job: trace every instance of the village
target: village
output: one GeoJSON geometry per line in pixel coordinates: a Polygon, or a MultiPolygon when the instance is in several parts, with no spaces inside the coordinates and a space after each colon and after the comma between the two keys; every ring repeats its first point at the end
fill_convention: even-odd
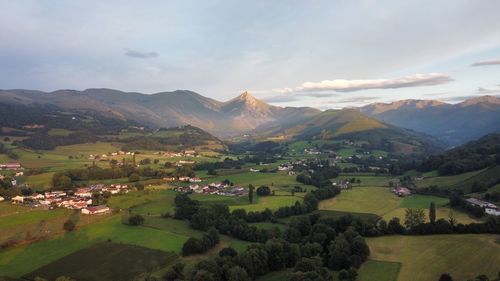
{"type": "Polygon", "coordinates": [[[194,184],[187,186],[179,186],[174,188],[176,191],[184,193],[191,193],[206,194],[226,196],[242,196],[248,194],[248,193],[244,187],[231,185],[230,183],[225,183],[215,182],[205,185],[194,184]]]}
{"type": "MultiPolygon", "coordinates": [[[[108,193],[111,195],[124,194],[128,193],[130,189],[127,185],[121,184],[114,184],[108,185],[100,184],[96,184],[88,187],[77,188],[76,191],[59,191],[61,190],[48,191],[41,193],[36,192],[29,195],[18,195],[11,198],[11,204],[22,205],[29,207],[50,210],[57,208],[63,208],[76,210],[80,210],[82,214],[86,214],[90,215],[106,213],[111,211],[110,208],[104,205],[93,206],[93,196],[108,193]]],[[[4,201],[4,197],[0,197],[0,201],[4,201]]]]}

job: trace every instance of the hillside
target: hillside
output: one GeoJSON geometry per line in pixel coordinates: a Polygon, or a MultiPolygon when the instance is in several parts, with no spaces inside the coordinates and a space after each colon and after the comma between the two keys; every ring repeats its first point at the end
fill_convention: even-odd
{"type": "Polygon", "coordinates": [[[384,123],[369,117],[354,109],[345,109],[341,110],[328,110],[308,119],[304,122],[292,124],[285,127],[274,128],[262,133],[265,135],[287,140],[324,140],[345,139],[366,142],[373,148],[399,153],[418,153],[422,152],[429,153],[435,152],[440,150],[441,144],[437,141],[430,137],[384,123]]]}
{"type": "Polygon", "coordinates": [[[360,111],[383,122],[397,126],[428,134],[436,137],[451,146],[459,145],[466,142],[480,137],[489,133],[500,132],[500,98],[492,96],[484,96],[466,100],[466,101],[456,104],[449,104],[433,100],[407,100],[390,103],[375,103],[360,108],[360,111]]]}
{"type": "Polygon", "coordinates": [[[0,102],[8,104],[35,105],[51,105],[70,110],[93,112],[112,117],[130,120],[155,128],[177,126],[190,124],[222,137],[241,134],[269,124],[279,124],[294,121],[300,121],[321,111],[310,108],[283,108],[269,105],[257,99],[247,92],[227,102],[221,102],[203,96],[191,91],[184,91],[164,92],[148,95],[131,92],[125,92],[109,89],[88,89],[83,91],[67,90],[60,90],[47,93],[38,91],[22,90],[0,90],[0,102]]]}
{"type": "Polygon", "coordinates": [[[438,170],[440,175],[454,175],[477,170],[500,164],[500,134],[490,134],[479,139],[468,143],[438,155],[429,156],[419,167],[419,170],[424,172],[434,170],[438,170]]]}

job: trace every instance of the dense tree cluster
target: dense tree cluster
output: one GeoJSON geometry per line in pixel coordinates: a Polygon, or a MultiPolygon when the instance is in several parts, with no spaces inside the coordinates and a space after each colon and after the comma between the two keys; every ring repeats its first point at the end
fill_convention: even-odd
{"type": "Polygon", "coordinates": [[[300,172],[296,178],[297,181],[307,185],[313,185],[317,187],[325,187],[331,185],[330,179],[337,177],[341,171],[336,166],[332,166],[328,160],[322,161],[314,161],[306,163],[306,166],[298,166],[294,168],[300,172]]]}
{"type": "Polygon", "coordinates": [[[186,256],[194,254],[200,254],[205,252],[209,250],[219,243],[220,239],[218,231],[212,227],[208,231],[201,239],[192,237],[187,240],[183,245],[182,250],[182,255],[186,256]]]}
{"type": "Polygon", "coordinates": [[[437,169],[440,175],[453,175],[475,170],[482,169],[491,166],[500,164],[500,134],[492,134],[481,138],[479,140],[471,142],[442,154],[430,156],[420,164],[417,168],[420,171],[425,172],[437,169]]]}

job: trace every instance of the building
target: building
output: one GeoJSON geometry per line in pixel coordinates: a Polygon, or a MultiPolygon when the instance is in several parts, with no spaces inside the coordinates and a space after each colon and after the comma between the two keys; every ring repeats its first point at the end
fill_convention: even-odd
{"type": "Polygon", "coordinates": [[[0,164],[0,169],[11,170],[18,170],[23,169],[23,168],[20,163],[4,163],[0,164]]]}
{"type": "Polygon", "coordinates": [[[4,201],[5,200],[4,197],[0,196],[0,202],[4,201]]]}
{"type": "Polygon", "coordinates": [[[82,208],[81,211],[82,214],[90,214],[88,215],[97,214],[102,214],[110,212],[110,208],[104,205],[99,205],[101,206],[93,206],[82,208]]]}
{"type": "Polygon", "coordinates": [[[24,202],[24,197],[22,196],[16,196],[11,199],[12,204],[23,204],[24,202]]]}
{"type": "Polygon", "coordinates": [[[404,187],[396,187],[392,189],[392,191],[393,193],[400,197],[405,197],[411,195],[411,191],[408,188],[404,187]]]}
{"type": "Polygon", "coordinates": [[[486,208],[495,209],[497,208],[497,206],[491,203],[474,198],[469,198],[464,201],[468,202],[466,203],[473,206],[477,206],[482,208],[486,208]]]}
{"type": "Polygon", "coordinates": [[[199,178],[195,177],[196,178],[191,178],[190,177],[189,182],[194,182],[192,183],[196,182],[200,182],[203,181],[199,178]]]}
{"type": "Polygon", "coordinates": [[[172,182],[176,180],[176,178],[174,177],[164,177],[163,180],[168,182],[172,182]]]}

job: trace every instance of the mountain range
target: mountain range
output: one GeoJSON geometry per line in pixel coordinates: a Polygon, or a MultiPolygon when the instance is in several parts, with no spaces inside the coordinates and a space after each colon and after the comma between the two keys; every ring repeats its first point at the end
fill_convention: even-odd
{"type": "Polygon", "coordinates": [[[257,99],[247,92],[226,102],[217,101],[203,96],[191,91],[183,91],[165,92],[148,95],[130,92],[125,92],[109,89],[88,89],[83,91],[67,90],[60,90],[48,93],[39,91],[21,90],[0,90],[0,103],[8,103],[28,105],[49,104],[65,109],[99,112],[106,115],[135,121],[151,127],[169,127],[189,124],[201,128],[221,137],[238,135],[269,126],[273,124],[286,124],[300,121],[320,113],[320,110],[305,107],[297,108],[272,106],[257,99]]]}
{"type": "Polygon", "coordinates": [[[50,92],[27,90],[0,90],[0,104],[18,104],[30,106],[47,105],[85,112],[93,112],[110,117],[133,121],[153,128],[170,127],[189,124],[203,129],[219,137],[225,138],[247,134],[260,137],[273,137],[283,139],[331,139],[343,135],[370,132],[371,137],[375,138],[374,132],[384,132],[384,136],[401,137],[433,136],[449,146],[455,146],[489,133],[500,132],[500,97],[486,96],[470,99],[457,104],[450,104],[434,100],[406,100],[389,103],[375,103],[355,109],[331,110],[322,111],[308,107],[278,107],[266,103],[245,92],[229,101],[223,102],[208,98],[194,92],[185,90],[158,93],[149,95],[133,92],[126,92],[110,89],[88,89],[83,91],[69,90],[61,90],[50,92]]]}
{"type": "Polygon", "coordinates": [[[456,104],[450,104],[434,100],[406,100],[389,103],[375,103],[359,108],[362,113],[386,123],[424,133],[435,137],[447,144],[451,146],[456,146],[490,133],[500,132],[500,98],[493,96],[483,96],[472,98],[456,104]]]}

